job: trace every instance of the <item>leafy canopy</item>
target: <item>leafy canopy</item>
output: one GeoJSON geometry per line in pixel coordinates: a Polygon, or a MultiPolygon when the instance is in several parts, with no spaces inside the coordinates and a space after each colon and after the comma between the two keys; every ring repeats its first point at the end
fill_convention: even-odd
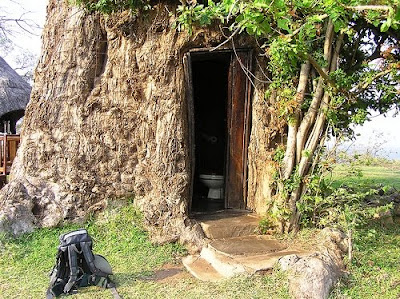
{"type": "MultiPolygon", "coordinates": [[[[383,1],[331,0],[299,0],[295,1],[273,0],[256,0],[252,1],[234,0],[224,0],[217,2],[209,0],[207,4],[183,5],[178,8],[178,29],[190,30],[194,23],[203,26],[211,25],[216,19],[235,35],[244,32],[256,38],[268,60],[268,70],[272,77],[271,88],[280,91],[282,104],[279,114],[290,119],[295,107],[292,106],[301,63],[311,58],[323,69],[326,65],[323,55],[323,46],[326,24],[328,19],[332,20],[336,34],[344,36],[344,43],[340,55],[340,68],[329,76],[329,85],[326,81],[326,88],[331,94],[332,101],[328,113],[328,118],[334,126],[347,129],[350,123],[363,123],[368,115],[368,109],[379,110],[382,114],[393,108],[399,109],[399,77],[400,64],[399,59],[400,0],[383,1]]],[[[302,109],[307,109],[307,100],[305,105],[302,109]]]]}

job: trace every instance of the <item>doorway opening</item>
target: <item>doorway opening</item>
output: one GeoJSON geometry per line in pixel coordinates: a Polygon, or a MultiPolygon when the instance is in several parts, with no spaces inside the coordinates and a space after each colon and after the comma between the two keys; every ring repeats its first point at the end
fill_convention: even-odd
{"type": "Polygon", "coordinates": [[[194,107],[194,122],[195,156],[195,169],[193,185],[192,211],[208,211],[225,209],[225,176],[226,160],[227,138],[227,114],[228,92],[228,76],[230,61],[230,53],[214,53],[214,55],[193,55],[192,62],[193,93],[194,107]]]}
{"type": "Polygon", "coordinates": [[[249,69],[251,65],[251,50],[222,50],[218,52],[211,52],[207,50],[194,50],[186,54],[184,61],[187,86],[189,143],[190,148],[191,164],[190,212],[207,212],[221,210],[228,208],[239,209],[246,209],[247,185],[247,150],[250,131],[250,101],[251,87],[244,69],[249,69]]]}

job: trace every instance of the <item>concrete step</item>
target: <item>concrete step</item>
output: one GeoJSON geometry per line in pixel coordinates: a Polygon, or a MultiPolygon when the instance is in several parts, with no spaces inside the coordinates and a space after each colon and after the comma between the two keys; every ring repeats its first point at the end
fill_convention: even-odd
{"type": "Polygon", "coordinates": [[[182,261],[184,266],[188,271],[190,273],[195,277],[200,280],[205,281],[209,281],[213,282],[218,281],[224,279],[224,276],[222,275],[213,268],[207,261],[198,255],[189,255],[191,256],[184,257],[182,261]]]}
{"type": "Polygon", "coordinates": [[[207,246],[201,250],[200,256],[210,264],[218,273],[224,277],[231,277],[246,272],[246,268],[241,264],[233,257],[224,254],[214,250],[211,247],[207,246]]]}
{"type": "Polygon", "coordinates": [[[240,264],[245,268],[247,273],[253,274],[254,273],[263,272],[268,270],[272,270],[280,258],[284,256],[294,254],[300,257],[310,253],[304,251],[298,250],[283,250],[281,251],[268,253],[266,254],[262,254],[254,256],[239,256],[235,258],[235,261],[240,264]]]}
{"type": "Polygon", "coordinates": [[[211,240],[208,246],[218,252],[232,257],[239,256],[243,255],[250,256],[267,253],[280,251],[286,249],[288,246],[277,240],[273,237],[268,235],[250,235],[248,236],[234,237],[228,238],[211,240]]]}
{"type": "Polygon", "coordinates": [[[271,236],[264,236],[255,235],[251,236],[237,237],[213,240],[207,245],[202,248],[200,255],[194,258],[188,259],[188,261],[201,263],[202,265],[200,273],[195,273],[196,269],[188,269],[188,271],[201,280],[205,280],[210,275],[204,272],[210,271],[213,281],[234,276],[243,273],[247,273],[251,274],[264,271],[271,270],[279,259],[284,256],[294,254],[301,256],[308,254],[308,252],[295,248],[290,248],[281,242],[275,239],[271,236]]]}
{"type": "Polygon", "coordinates": [[[217,239],[235,237],[253,235],[258,232],[258,226],[261,219],[258,215],[247,211],[239,210],[224,210],[209,214],[201,214],[195,215],[194,219],[199,222],[206,236],[210,239],[217,239]]]}

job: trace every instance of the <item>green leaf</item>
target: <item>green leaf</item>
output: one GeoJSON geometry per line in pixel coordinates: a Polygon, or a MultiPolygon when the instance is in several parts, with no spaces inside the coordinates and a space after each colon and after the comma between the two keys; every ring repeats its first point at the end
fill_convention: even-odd
{"type": "Polygon", "coordinates": [[[394,18],[395,21],[400,21],[400,8],[399,6],[396,10],[396,12],[394,18]]]}
{"type": "Polygon", "coordinates": [[[250,35],[254,35],[255,33],[255,27],[252,25],[250,25],[246,27],[246,32],[250,35]]]}
{"type": "Polygon", "coordinates": [[[267,34],[271,32],[271,28],[268,20],[264,20],[260,25],[260,29],[265,33],[267,34]]]}
{"type": "Polygon", "coordinates": [[[290,21],[288,19],[284,18],[280,19],[278,19],[277,22],[278,27],[289,32],[290,32],[289,25],[290,21]]]}
{"type": "Polygon", "coordinates": [[[389,30],[388,29],[390,28],[390,23],[387,21],[385,21],[381,26],[380,28],[381,32],[385,32],[389,30]]]}
{"type": "Polygon", "coordinates": [[[310,8],[312,6],[313,2],[312,0],[305,0],[301,1],[301,6],[305,8],[310,8]]]}
{"type": "Polygon", "coordinates": [[[274,1],[275,6],[279,9],[282,9],[286,8],[286,5],[284,0],[278,0],[274,1]]]}

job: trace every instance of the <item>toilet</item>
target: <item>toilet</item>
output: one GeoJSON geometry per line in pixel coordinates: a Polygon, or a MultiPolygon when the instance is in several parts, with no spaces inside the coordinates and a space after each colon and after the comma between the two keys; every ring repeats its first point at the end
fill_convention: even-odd
{"type": "Polygon", "coordinates": [[[200,180],[205,186],[209,188],[208,196],[206,196],[210,199],[223,199],[224,197],[224,176],[222,175],[206,174],[200,174],[199,179],[200,177],[200,180]]]}

